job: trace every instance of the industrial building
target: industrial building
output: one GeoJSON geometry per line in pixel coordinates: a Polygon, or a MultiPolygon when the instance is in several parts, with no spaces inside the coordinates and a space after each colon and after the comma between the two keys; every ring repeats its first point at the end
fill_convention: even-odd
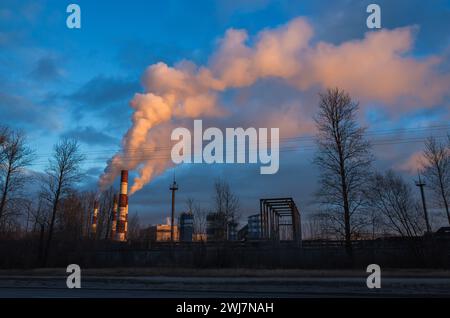
{"type": "Polygon", "coordinates": [[[192,242],[193,240],[194,224],[194,218],[192,213],[187,212],[180,214],[179,222],[180,236],[179,234],[180,240],[180,241],[187,242],[192,242]]]}
{"type": "MultiPolygon", "coordinates": [[[[171,241],[171,231],[172,229],[171,224],[169,219],[168,219],[166,224],[159,224],[150,226],[142,231],[142,235],[146,241],[155,242],[167,242],[171,241]]],[[[174,225],[173,229],[174,233],[174,241],[179,241],[179,230],[177,225],[174,225]]]]}
{"type": "MultiPolygon", "coordinates": [[[[194,219],[192,213],[181,213],[179,220],[179,225],[174,225],[174,241],[189,242],[207,242],[207,237],[206,233],[194,233],[194,219]]],[[[140,231],[140,236],[144,241],[151,242],[167,242],[171,241],[171,225],[169,217],[166,224],[162,224],[152,225],[140,231]]]]}
{"type": "Polygon", "coordinates": [[[261,235],[261,219],[259,214],[255,214],[248,217],[248,234],[247,238],[250,240],[255,240],[260,239],[261,235]]]}
{"type": "Polygon", "coordinates": [[[261,228],[260,215],[258,214],[254,214],[256,215],[252,215],[248,216],[248,223],[241,228],[238,232],[237,235],[237,239],[240,241],[255,240],[259,240],[261,237],[261,228]]]}
{"type": "Polygon", "coordinates": [[[194,233],[193,236],[193,241],[196,242],[207,242],[207,234],[205,233],[194,233]]]}
{"type": "MultiPolygon", "coordinates": [[[[150,237],[152,237],[154,241],[171,241],[171,231],[172,227],[171,227],[170,223],[168,224],[160,224],[150,227],[150,237]]],[[[179,239],[179,235],[178,226],[174,225],[173,228],[174,241],[178,241],[179,239]]]]}
{"type": "Polygon", "coordinates": [[[237,235],[237,239],[240,241],[246,241],[248,237],[248,224],[246,224],[238,231],[237,235]]]}
{"type": "Polygon", "coordinates": [[[237,235],[238,229],[237,231],[238,225],[238,223],[236,222],[228,222],[227,227],[227,240],[230,241],[236,241],[237,239],[237,235]]]}

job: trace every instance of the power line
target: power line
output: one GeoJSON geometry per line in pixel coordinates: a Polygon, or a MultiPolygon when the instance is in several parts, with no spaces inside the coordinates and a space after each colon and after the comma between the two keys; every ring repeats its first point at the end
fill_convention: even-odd
{"type": "MultiPolygon", "coordinates": [[[[405,128],[391,129],[372,131],[367,131],[364,136],[379,136],[393,134],[397,135],[401,133],[422,132],[438,130],[450,130],[450,125],[436,125],[432,126],[422,127],[405,128]]],[[[131,148],[127,149],[127,153],[140,152],[147,151],[154,152],[168,150],[172,148],[172,145],[166,145],[168,146],[147,147],[131,148]]],[[[284,143],[301,141],[306,142],[313,142],[317,139],[313,136],[296,136],[292,137],[282,137],[278,139],[284,143]]],[[[116,153],[122,150],[119,147],[114,149],[110,149],[96,150],[85,152],[85,154],[111,154],[112,152],[116,153]]],[[[53,154],[51,153],[41,153],[36,155],[36,157],[47,157],[53,154]]],[[[422,138],[426,138],[429,136],[419,137],[422,138]]],[[[391,138],[391,140],[395,140],[397,138],[391,138]]],[[[397,140],[401,140],[398,137],[397,140]]]]}
{"type": "MultiPolygon", "coordinates": [[[[166,160],[170,159],[172,157],[169,155],[163,154],[151,151],[148,151],[144,154],[134,156],[126,155],[122,155],[121,158],[128,161],[139,161],[166,160]]],[[[424,143],[427,137],[410,137],[412,138],[398,139],[384,139],[376,141],[372,140],[371,143],[374,146],[384,146],[401,144],[416,143],[424,143]]],[[[297,144],[299,145],[295,145],[281,146],[279,149],[279,153],[296,151],[303,152],[313,151],[317,149],[317,146],[313,144],[307,145],[297,144]]],[[[111,156],[102,157],[90,158],[84,160],[84,163],[91,163],[104,162],[112,158],[111,156]]],[[[31,164],[32,166],[39,165],[48,164],[48,161],[38,161],[31,164]]],[[[252,148],[250,149],[245,149],[244,153],[256,152],[259,149],[252,148]]],[[[447,138],[446,134],[441,136],[435,136],[436,139],[447,138]]],[[[242,154],[242,151],[235,151],[235,154],[242,154]]]]}
{"type": "MultiPolygon", "coordinates": [[[[397,139],[389,139],[371,140],[371,144],[375,146],[397,144],[423,142],[428,138],[426,137],[409,137],[411,138],[397,139]]],[[[132,155],[122,155],[121,158],[132,160],[144,160],[150,156],[158,152],[159,151],[148,150],[141,154],[136,156],[132,155]]],[[[314,144],[299,144],[297,145],[281,146],[280,151],[291,148],[297,149],[302,150],[300,149],[307,150],[315,149],[318,147],[314,144]]],[[[107,160],[111,158],[109,155],[105,157],[100,157],[88,159],[84,160],[107,160]]],[[[250,151],[257,151],[257,148],[252,148],[248,149],[245,149],[245,152],[250,151]]],[[[163,155],[163,157],[159,156],[152,156],[156,159],[163,159],[167,157],[163,155]]],[[[440,136],[434,136],[438,139],[448,137],[445,135],[440,136]]],[[[238,151],[237,151],[236,154],[243,153],[238,151]]],[[[241,147],[244,144],[240,144],[241,147]]],[[[84,153],[89,154],[90,153],[84,153]]]]}

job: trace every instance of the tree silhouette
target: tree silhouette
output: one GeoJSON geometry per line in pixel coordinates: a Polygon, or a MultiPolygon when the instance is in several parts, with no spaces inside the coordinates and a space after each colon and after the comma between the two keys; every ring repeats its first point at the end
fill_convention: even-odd
{"type": "Polygon", "coordinates": [[[433,137],[429,137],[425,143],[425,149],[423,153],[425,160],[425,175],[431,187],[440,200],[440,201],[446,212],[449,224],[450,226],[450,215],[448,198],[450,194],[450,149],[443,143],[439,142],[433,137]]]}
{"type": "Polygon", "coordinates": [[[336,88],[327,90],[325,94],[320,94],[319,110],[315,120],[318,131],[316,141],[318,146],[318,150],[314,159],[315,164],[321,169],[319,178],[320,188],[318,195],[322,204],[326,206],[326,210],[338,211],[342,216],[340,223],[343,230],[348,255],[352,255],[351,241],[352,235],[352,226],[351,221],[352,217],[361,206],[364,200],[363,189],[366,183],[372,160],[370,143],[364,139],[365,128],[359,127],[356,119],[358,106],[345,91],[336,88]]]}
{"type": "Polygon", "coordinates": [[[61,200],[81,178],[80,166],[85,157],[80,153],[78,141],[74,140],[68,139],[63,139],[54,146],[53,156],[49,161],[49,166],[46,173],[46,177],[44,181],[43,194],[51,206],[51,214],[46,244],[43,257],[43,265],[46,265],[49,250],[53,234],[56,216],[61,200]]]}

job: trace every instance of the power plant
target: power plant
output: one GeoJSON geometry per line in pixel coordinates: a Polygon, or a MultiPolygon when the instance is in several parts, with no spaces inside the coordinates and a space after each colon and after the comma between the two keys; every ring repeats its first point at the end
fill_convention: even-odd
{"type": "MultiPolygon", "coordinates": [[[[180,213],[177,227],[175,219],[175,193],[178,189],[178,185],[174,179],[170,187],[171,195],[171,215],[167,219],[167,223],[149,227],[141,231],[146,240],[159,242],[163,241],[180,242],[205,241],[230,241],[257,240],[294,241],[301,245],[302,240],[300,212],[292,198],[270,198],[260,199],[260,213],[248,216],[248,223],[238,231],[238,224],[233,219],[229,220],[224,213],[212,212],[206,215],[206,227],[201,234],[194,231],[194,216],[191,211],[180,213]]],[[[111,221],[110,234],[109,239],[125,243],[128,239],[128,170],[121,170],[120,189],[119,195],[114,194],[112,211],[109,217],[111,221]]],[[[91,228],[91,237],[96,239],[97,233],[99,206],[98,199],[94,203],[94,209],[91,228]]]]}

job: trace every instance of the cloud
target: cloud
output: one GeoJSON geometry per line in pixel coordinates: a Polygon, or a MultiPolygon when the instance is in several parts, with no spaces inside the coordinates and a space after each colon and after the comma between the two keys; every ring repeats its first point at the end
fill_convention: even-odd
{"type": "Polygon", "coordinates": [[[148,43],[136,39],[126,41],[119,49],[117,56],[118,61],[125,70],[136,70],[140,73],[142,69],[152,63],[155,63],[161,60],[165,60],[168,63],[174,63],[183,58],[194,58],[197,52],[182,47],[179,43],[175,42],[166,43],[162,42],[154,42],[148,43]]]}
{"type": "Polygon", "coordinates": [[[437,55],[419,60],[408,55],[412,49],[414,28],[403,28],[370,32],[361,40],[348,41],[338,45],[322,42],[310,46],[313,30],[309,23],[302,18],[298,18],[277,29],[261,31],[253,48],[247,45],[248,36],[245,31],[232,29],[228,31],[212,61],[212,78],[218,78],[225,87],[242,87],[252,85],[258,80],[269,77],[278,77],[301,90],[305,90],[314,86],[329,87],[338,86],[347,90],[359,99],[374,100],[390,104],[401,102],[403,105],[412,104],[417,107],[425,105],[429,106],[441,102],[448,93],[447,88],[450,84],[450,74],[440,74],[438,66],[442,61],[437,55]]]}
{"type": "Polygon", "coordinates": [[[1,8],[0,6],[0,18],[2,21],[6,21],[12,18],[13,17],[13,13],[10,9],[6,8],[1,8]]]}
{"type": "Polygon", "coordinates": [[[72,138],[79,140],[79,141],[89,145],[112,145],[117,144],[118,140],[115,138],[98,130],[91,126],[86,126],[82,127],[78,127],[72,130],[66,132],[61,136],[65,137],[72,138]]]}
{"type": "MultiPolygon", "coordinates": [[[[436,0],[433,6],[428,5],[428,3],[420,0],[379,0],[375,2],[381,7],[382,27],[386,29],[399,28],[397,27],[416,25],[420,26],[420,32],[417,36],[417,39],[415,47],[421,54],[425,53],[434,52],[444,49],[450,44],[450,34],[443,32],[437,32],[437,30],[446,30],[450,29],[450,3],[446,0],[436,0]]],[[[314,26],[316,38],[330,43],[337,44],[356,38],[360,37],[367,31],[366,22],[367,15],[366,10],[368,5],[374,2],[370,0],[354,0],[334,1],[319,0],[311,1],[307,5],[309,8],[308,15],[315,17],[311,22],[314,26]]],[[[296,5],[290,1],[285,10],[292,10],[296,5]]],[[[300,7],[301,0],[297,2],[297,7],[300,7]]]]}
{"type": "Polygon", "coordinates": [[[215,12],[218,18],[222,21],[229,21],[232,16],[237,13],[240,14],[247,14],[266,9],[266,8],[270,7],[271,1],[269,0],[253,0],[239,1],[219,0],[215,0],[216,6],[215,12]]]}
{"type": "Polygon", "coordinates": [[[307,53],[305,72],[308,76],[301,74],[296,75],[294,81],[300,87],[309,86],[316,83],[324,87],[337,86],[344,88],[364,100],[379,101],[392,105],[398,103],[404,107],[414,107],[431,106],[441,102],[448,93],[446,88],[450,83],[450,74],[439,74],[438,67],[442,60],[438,57],[434,56],[419,60],[407,55],[412,50],[413,28],[403,28],[390,31],[369,32],[363,40],[347,42],[337,46],[326,43],[319,43],[311,52],[307,53]]]}
{"type": "Polygon", "coordinates": [[[57,119],[58,111],[50,105],[42,105],[33,102],[25,96],[20,96],[0,91],[0,112],[2,115],[2,121],[15,127],[29,127],[41,129],[56,129],[60,127],[60,124],[57,119]]]}
{"type": "Polygon", "coordinates": [[[12,44],[16,42],[14,41],[20,37],[20,33],[13,31],[0,31],[0,47],[6,46],[12,44]]]}
{"type": "MultiPolygon", "coordinates": [[[[411,56],[415,29],[411,27],[368,32],[363,39],[348,41],[337,45],[325,42],[311,43],[314,31],[309,22],[303,18],[297,18],[277,28],[263,30],[251,42],[245,30],[229,29],[206,66],[198,66],[189,61],[183,61],[172,67],[160,62],[147,67],[142,80],[145,92],[136,94],[130,103],[134,111],[132,118],[133,125],[122,139],[123,149],[110,160],[100,181],[102,187],[113,181],[121,169],[139,169],[139,175],[134,181],[131,193],[139,190],[154,177],[171,165],[169,158],[147,161],[143,152],[138,158],[135,154],[143,148],[158,144],[161,139],[154,133],[156,128],[177,119],[205,117],[210,118],[228,118],[231,112],[220,104],[220,97],[230,91],[250,87],[264,80],[276,79],[300,92],[337,86],[346,90],[355,98],[365,102],[372,101],[381,102],[390,112],[401,112],[442,102],[449,93],[450,74],[438,71],[443,58],[431,56],[418,59],[411,56]]],[[[273,115],[279,121],[288,118],[294,111],[292,107],[283,114],[273,115]]],[[[258,117],[264,117],[263,113],[258,109],[258,117]]]]}
{"type": "Polygon", "coordinates": [[[417,172],[422,170],[424,166],[424,160],[422,151],[421,151],[411,154],[410,156],[407,160],[400,164],[396,166],[397,169],[401,171],[407,172],[412,174],[416,174],[417,172]]]}
{"type": "Polygon", "coordinates": [[[97,177],[102,173],[103,169],[100,167],[92,167],[88,169],[87,169],[85,173],[85,174],[90,176],[93,177],[97,177]]]}
{"type": "Polygon", "coordinates": [[[75,101],[85,104],[89,108],[95,110],[96,107],[130,98],[135,92],[139,90],[139,86],[137,82],[126,80],[128,79],[117,77],[109,77],[100,75],[93,78],[79,88],[79,89],[68,96],[69,99],[75,101]]]}
{"type": "Polygon", "coordinates": [[[63,73],[62,69],[57,66],[57,59],[52,57],[43,57],[38,60],[34,68],[30,74],[35,80],[42,81],[52,81],[56,80],[61,77],[63,73]]]}
{"type": "Polygon", "coordinates": [[[20,12],[22,16],[27,22],[31,23],[35,23],[39,18],[43,9],[43,4],[38,3],[34,2],[28,2],[24,4],[20,7],[20,12]]]}

